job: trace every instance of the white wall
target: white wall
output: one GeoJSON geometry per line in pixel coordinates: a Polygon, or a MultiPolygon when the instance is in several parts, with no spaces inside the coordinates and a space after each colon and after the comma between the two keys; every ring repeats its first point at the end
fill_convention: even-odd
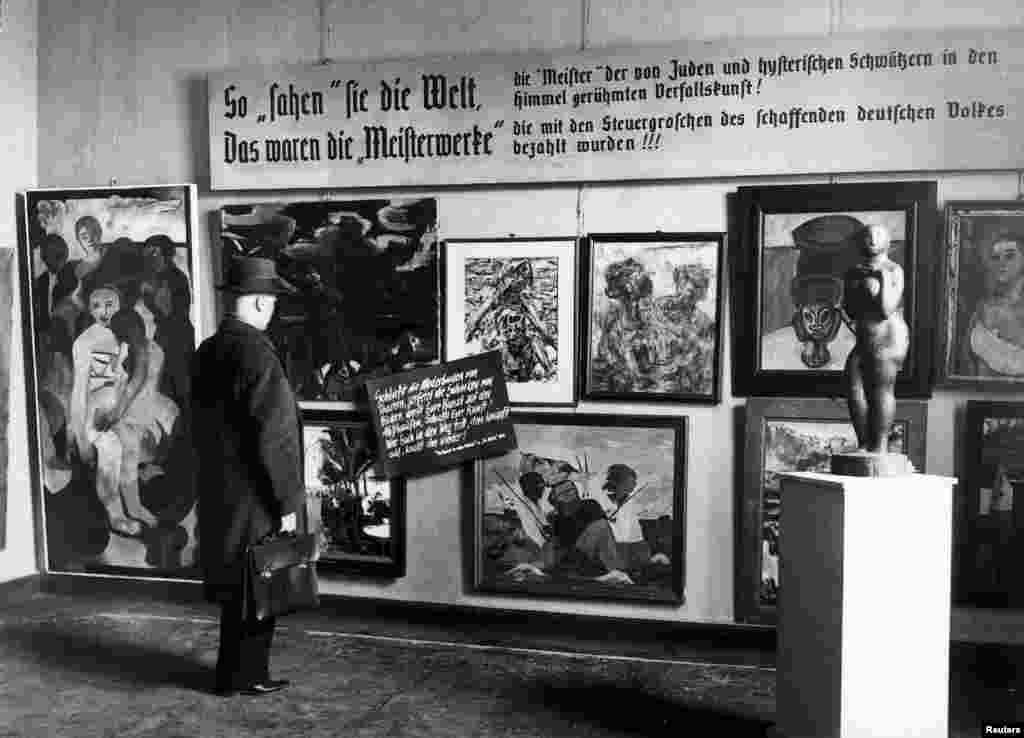
{"type": "MultiPolygon", "coordinates": [[[[215,319],[211,269],[216,255],[210,215],[227,202],[360,196],[360,192],[303,192],[213,193],[209,192],[205,74],[225,68],[253,64],[415,56],[441,53],[518,52],[647,44],[686,39],[820,34],[861,29],[1023,25],[1024,17],[1015,0],[988,0],[956,7],[939,2],[806,0],[777,8],[734,0],[654,0],[644,3],[622,0],[460,0],[377,0],[183,0],[166,4],[160,0],[40,0],[39,186],[62,186],[194,181],[200,183],[200,288],[206,309],[200,330],[211,333],[215,319]]],[[[691,419],[686,530],[687,602],[676,607],[480,596],[467,591],[463,578],[459,480],[456,471],[410,482],[408,508],[408,576],[390,583],[336,577],[323,582],[325,592],[430,602],[625,616],[663,620],[730,621],[733,615],[734,475],[738,444],[733,430],[733,410],[744,401],[731,396],[727,339],[723,402],[715,407],[582,404],[580,410],[687,414],[691,419]]],[[[741,182],[721,181],[585,186],[448,189],[438,192],[441,236],[569,235],[591,231],[726,230],[725,195],[741,182]]],[[[953,474],[954,411],[968,396],[939,390],[929,406],[928,471],[953,474]]],[[[941,198],[1013,198],[1018,194],[1016,174],[939,176],[941,198]]]]}
{"type": "MultiPolygon", "coordinates": [[[[5,60],[0,70],[0,85],[6,93],[0,97],[0,148],[3,152],[3,174],[0,180],[0,248],[14,248],[17,237],[15,193],[36,183],[37,161],[37,21],[38,13],[36,0],[7,0],[0,35],[0,59],[5,60]]],[[[15,293],[12,326],[10,401],[9,450],[7,477],[7,495],[6,546],[0,553],[0,583],[37,572],[28,464],[24,377],[20,327],[21,315],[18,297],[15,293]]]]}

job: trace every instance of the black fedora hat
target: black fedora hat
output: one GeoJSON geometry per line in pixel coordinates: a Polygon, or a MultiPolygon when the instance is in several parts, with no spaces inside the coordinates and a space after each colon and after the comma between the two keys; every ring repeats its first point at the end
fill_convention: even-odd
{"type": "Polygon", "coordinates": [[[229,263],[224,283],[216,287],[218,289],[238,294],[294,294],[298,290],[278,275],[275,262],[270,259],[258,257],[233,257],[229,263]]]}

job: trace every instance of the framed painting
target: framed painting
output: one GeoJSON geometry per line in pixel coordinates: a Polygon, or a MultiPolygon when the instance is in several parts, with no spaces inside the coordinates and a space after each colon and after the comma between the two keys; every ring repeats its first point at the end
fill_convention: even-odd
{"type": "Polygon", "coordinates": [[[471,559],[475,589],[482,591],[535,596],[586,598],[680,604],[684,597],[686,418],[584,414],[516,413],[512,416],[519,447],[514,452],[473,462],[466,467],[467,495],[472,499],[473,527],[471,559]]]}
{"type": "Polygon", "coordinates": [[[10,364],[12,344],[12,312],[15,283],[14,274],[14,248],[0,248],[0,551],[6,547],[7,489],[9,453],[10,364]]]}
{"type": "Polygon", "coordinates": [[[945,309],[942,324],[942,376],[944,384],[994,389],[1024,389],[1024,307],[1020,302],[1024,289],[1024,202],[954,202],[946,203],[945,216],[947,243],[945,266],[945,309]]]}
{"type": "Polygon", "coordinates": [[[404,576],[406,568],[405,545],[405,481],[401,478],[387,479],[375,469],[378,453],[372,426],[366,418],[353,412],[308,409],[302,411],[304,455],[304,473],[308,530],[316,534],[319,554],[318,569],[394,578],[404,576]]]}
{"type": "Polygon", "coordinates": [[[968,401],[966,410],[964,457],[966,463],[958,494],[959,540],[956,548],[954,596],[960,603],[983,607],[1020,609],[1024,606],[1024,584],[1020,580],[1019,565],[1021,552],[1024,548],[1024,411],[1024,402],[968,401]]]}
{"type": "Polygon", "coordinates": [[[722,299],[722,264],[724,235],[720,233],[653,233],[645,234],[590,234],[584,243],[581,313],[581,397],[598,400],[651,401],[663,400],[714,404],[718,401],[722,299]]]}
{"type": "Polygon", "coordinates": [[[446,240],[444,253],[445,297],[445,358],[449,361],[493,350],[500,352],[510,402],[514,404],[545,405],[573,405],[575,398],[575,329],[577,262],[577,240],[573,238],[530,238],[446,240]]]}
{"type": "Polygon", "coordinates": [[[934,329],[927,312],[933,309],[932,280],[938,255],[936,221],[936,183],[927,181],[897,182],[739,188],[735,199],[738,232],[733,261],[734,309],[733,392],[739,396],[845,396],[842,376],[846,360],[854,344],[854,335],[842,306],[844,273],[863,259],[860,250],[865,229],[880,225],[889,236],[889,258],[902,267],[905,280],[902,309],[911,336],[910,352],[897,378],[896,391],[900,397],[930,397],[934,329]]]}
{"type": "Polygon", "coordinates": [[[51,572],[87,572],[197,578],[196,501],[190,432],[190,360],[195,344],[197,307],[194,290],[196,186],[184,184],[86,189],[37,189],[23,193],[24,227],[20,258],[34,485],[41,501],[46,567],[51,572]]]}
{"type": "MultiPolygon", "coordinates": [[[[779,524],[780,498],[780,472],[828,472],[830,455],[856,450],[857,442],[845,403],[823,399],[750,398],[746,403],[745,440],[740,491],[736,560],[735,615],[736,622],[774,624],[780,588],[778,550],[781,532],[779,524]]],[[[923,472],[925,461],[927,407],[922,401],[903,400],[898,402],[888,441],[889,452],[906,454],[917,470],[923,472]]]]}
{"type": "Polygon", "coordinates": [[[437,202],[432,198],[402,200],[327,200],[302,202],[226,205],[220,210],[223,260],[242,255],[257,255],[276,260],[279,272],[295,286],[298,294],[282,296],[268,333],[277,347],[300,402],[353,402],[367,379],[440,362],[440,274],[437,237],[437,202]]]}

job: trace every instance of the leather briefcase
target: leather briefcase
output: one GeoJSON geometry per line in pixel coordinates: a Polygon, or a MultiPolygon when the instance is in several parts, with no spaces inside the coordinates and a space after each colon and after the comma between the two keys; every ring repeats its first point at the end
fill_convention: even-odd
{"type": "Polygon", "coordinates": [[[245,617],[259,620],[317,607],[319,603],[316,569],[317,540],[314,534],[286,532],[272,535],[249,547],[245,576],[245,617]]]}

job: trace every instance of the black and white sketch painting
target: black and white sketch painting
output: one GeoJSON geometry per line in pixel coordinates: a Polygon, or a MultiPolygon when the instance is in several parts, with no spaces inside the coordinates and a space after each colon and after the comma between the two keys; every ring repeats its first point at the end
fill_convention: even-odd
{"type": "Polygon", "coordinates": [[[497,351],[500,356],[511,403],[562,404],[572,401],[574,380],[573,330],[575,290],[575,239],[546,239],[542,240],[446,241],[446,311],[447,360],[453,360],[468,355],[497,351]]]}
{"type": "Polygon", "coordinates": [[[440,357],[440,308],[436,202],[434,198],[400,200],[317,201],[223,206],[221,213],[223,259],[241,255],[258,255],[276,260],[279,270],[297,289],[299,294],[282,296],[268,332],[278,348],[289,377],[301,401],[352,401],[363,380],[436,363],[440,357]]]}
{"type": "Polygon", "coordinates": [[[587,252],[588,288],[581,319],[589,328],[586,344],[584,397],[596,399],[669,400],[715,402],[718,397],[722,234],[610,234],[590,236],[587,252]]]}

